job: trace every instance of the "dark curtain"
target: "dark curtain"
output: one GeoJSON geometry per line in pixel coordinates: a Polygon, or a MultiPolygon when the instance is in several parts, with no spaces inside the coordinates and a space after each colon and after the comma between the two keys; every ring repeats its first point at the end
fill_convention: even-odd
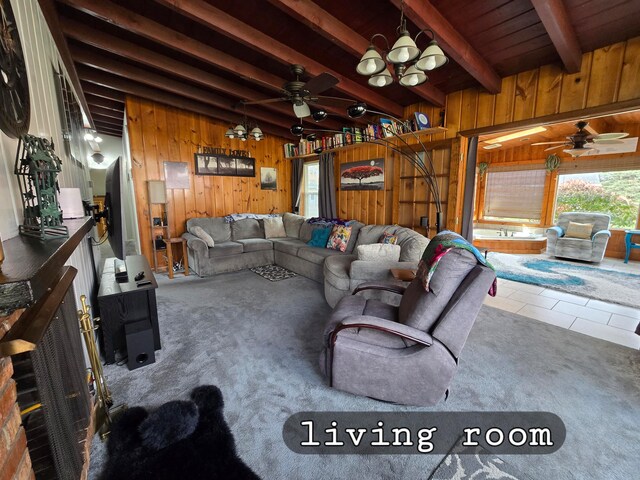
{"type": "Polygon", "coordinates": [[[291,190],[292,200],[292,212],[298,214],[299,214],[300,197],[301,193],[301,189],[303,178],[304,160],[300,158],[293,158],[292,161],[291,190]]]}
{"type": "Polygon", "coordinates": [[[325,152],[320,155],[319,160],[319,217],[336,218],[337,215],[336,210],[335,182],[334,163],[334,152],[325,152]]]}
{"type": "Polygon", "coordinates": [[[473,240],[473,210],[475,190],[475,180],[477,160],[478,137],[476,136],[469,139],[466,171],[465,178],[464,198],[463,205],[462,226],[461,235],[471,243],[473,240]]]}

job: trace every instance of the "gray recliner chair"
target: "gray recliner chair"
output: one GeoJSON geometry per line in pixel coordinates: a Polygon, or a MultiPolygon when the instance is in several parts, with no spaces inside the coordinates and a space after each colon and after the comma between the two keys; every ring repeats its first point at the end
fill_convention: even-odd
{"type": "Polygon", "coordinates": [[[566,212],[559,215],[557,225],[552,227],[547,230],[547,253],[552,256],[594,262],[601,262],[604,256],[608,241],[611,236],[609,229],[611,218],[608,214],[579,212],[566,212]],[[584,224],[594,224],[589,239],[565,237],[565,234],[570,222],[574,222],[584,224]]]}
{"type": "Polygon", "coordinates": [[[473,254],[463,249],[454,249],[443,257],[431,279],[429,291],[425,291],[419,278],[414,279],[407,287],[390,284],[366,283],[355,289],[352,296],[341,298],[324,328],[324,348],[321,353],[320,364],[332,387],[359,395],[402,404],[424,406],[434,405],[445,395],[458,366],[458,359],[485,297],[495,278],[494,270],[479,264],[473,254]],[[400,305],[396,307],[373,299],[368,300],[356,294],[367,289],[387,290],[402,295],[400,305]]]}

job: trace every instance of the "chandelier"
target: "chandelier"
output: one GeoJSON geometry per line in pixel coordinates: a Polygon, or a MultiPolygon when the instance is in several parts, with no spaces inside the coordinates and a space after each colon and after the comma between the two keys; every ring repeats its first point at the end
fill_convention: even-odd
{"type": "Polygon", "coordinates": [[[264,134],[257,124],[248,122],[245,110],[243,121],[234,127],[229,127],[224,136],[231,139],[235,138],[244,141],[249,139],[257,141],[263,140],[265,138],[264,134]]]}
{"type": "Polygon", "coordinates": [[[412,39],[407,29],[404,14],[404,3],[402,1],[400,25],[395,29],[398,37],[393,46],[389,48],[389,42],[383,34],[376,33],[371,37],[370,44],[357,66],[356,71],[362,75],[369,76],[368,84],[374,87],[383,87],[391,84],[394,80],[386,62],[390,63],[400,84],[406,87],[414,87],[429,81],[425,72],[439,68],[447,63],[448,59],[436,41],[433,31],[426,29],[422,30],[412,39]],[[423,33],[431,35],[431,40],[423,52],[417,47],[417,39],[423,33]],[[385,61],[373,42],[376,37],[382,37],[386,43],[387,50],[382,52],[385,56],[385,61]]]}

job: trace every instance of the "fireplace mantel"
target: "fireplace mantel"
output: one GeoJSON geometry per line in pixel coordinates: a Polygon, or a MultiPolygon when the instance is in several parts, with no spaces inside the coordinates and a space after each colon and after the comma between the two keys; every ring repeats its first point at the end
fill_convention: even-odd
{"type": "Polygon", "coordinates": [[[0,268],[0,317],[10,316],[15,310],[29,307],[35,304],[59,278],[61,269],[94,225],[93,219],[89,216],[81,219],[65,220],[64,224],[69,228],[69,237],[44,241],[30,237],[18,236],[3,242],[3,247],[5,254],[5,259],[0,268]]]}

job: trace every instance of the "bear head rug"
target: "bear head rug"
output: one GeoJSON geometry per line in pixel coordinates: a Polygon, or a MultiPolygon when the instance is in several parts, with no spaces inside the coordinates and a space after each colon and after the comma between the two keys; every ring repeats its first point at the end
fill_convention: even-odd
{"type": "Polygon", "coordinates": [[[233,436],[223,416],[223,396],[216,386],[199,386],[191,392],[190,401],[171,401],[152,411],[137,406],[127,410],[113,423],[107,445],[107,460],[100,480],[175,480],[180,479],[201,480],[254,480],[259,478],[237,455],[233,436]]]}

